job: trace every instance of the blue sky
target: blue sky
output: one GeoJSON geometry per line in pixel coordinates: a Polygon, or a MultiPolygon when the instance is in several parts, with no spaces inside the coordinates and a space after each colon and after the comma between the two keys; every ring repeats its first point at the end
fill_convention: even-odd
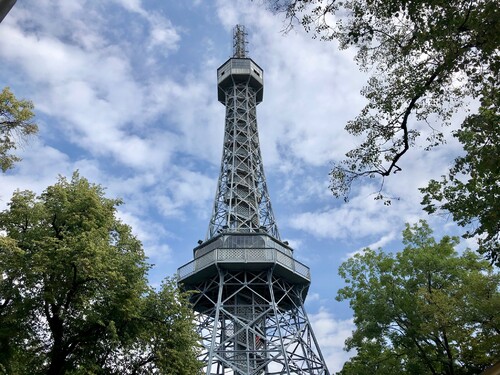
{"type": "Polygon", "coordinates": [[[257,107],[260,140],[270,195],[281,236],[294,247],[296,258],[312,268],[312,282],[306,306],[331,371],[338,371],[349,354],[342,352],[343,342],[353,329],[351,312],[347,304],[333,300],[343,281],[337,276],[337,268],[348,256],[365,247],[382,247],[392,251],[401,249],[401,232],[405,223],[427,218],[438,235],[456,233],[456,227],[445,217],[427,217],[420,209],[418,187],[443,174],[460,148],[452,141],[445,147],[425,154],[419,145],[408,154],[402,165],[403,172],[386,183],[387,192],[401,198],[388,207],[372,199],[378,185],[365,183],[356,188],[348,204],[335,200],[328,190],[328,172],[332,164],[359,142],[344,131],[345,122],[355,117],[365,102],[359,91],[368,77],[355,66],[352,51],[339,51],[334,43],[319,42],[299,28],[283,35],[283,16],[269,13],[259,1],[239,0],[198,1],[116,0],[24,0],[18,2],[0,25],[0,87],[9,86],[17,97],[30,99],[35,103],[40,135],[20,150],[24,160],[11,171],[0,176],[0,209],[4,209],[14,189],[41,191],[56,180],[59,174],[70,176],[75,169],[91,181],[102,184],[110,197],[121,197],[125,203],[119,210],[120,217],[133,228],[155,266],[149,277],[154,286],[192,259],[192,249],[206,234],[216,187],[222,148],[224,108],[216,99],[216,70],[232,53],[232,27],[239,22],[248,30],[249,54],[264,70],[264,102],[257,107]]]}

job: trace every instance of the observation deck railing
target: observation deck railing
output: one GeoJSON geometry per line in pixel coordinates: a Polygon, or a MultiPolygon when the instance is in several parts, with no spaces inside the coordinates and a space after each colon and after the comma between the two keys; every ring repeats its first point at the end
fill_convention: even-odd
{"type": "Polygon", "coordinates": [[[306,266],[284,253],[274,248],[216,248],[209,252],[180,267],[177,272],[180,281],[212,265],[219,264],[232,264],[236,265],[251,264],[275,264],[279,265],[309,281],[310,281],[310,269],[306,266]]]}

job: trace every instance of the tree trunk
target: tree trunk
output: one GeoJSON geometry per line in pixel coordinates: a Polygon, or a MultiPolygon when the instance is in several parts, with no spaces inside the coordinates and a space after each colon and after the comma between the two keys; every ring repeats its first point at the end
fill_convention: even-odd
{"type": "Polygon", "coordinates": [[[50,362],[49,367],[47,371],[47,375],[64,375],[65,372],[66,352],[63,341],[64,333],[63,322],[57,315],[49,318],[49,324],[51,331],[53,340],[53,344],[52,349],[50,355],[50,362]]]}

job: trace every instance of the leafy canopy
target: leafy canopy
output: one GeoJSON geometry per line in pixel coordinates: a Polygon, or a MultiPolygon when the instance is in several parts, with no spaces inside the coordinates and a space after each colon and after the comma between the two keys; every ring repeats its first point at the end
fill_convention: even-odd
{"type": "MultiPolygon", "coordinates": [[[[431,180],[427,187],[420,189],[424,194],[422,202],[427,213],[444,212],[450,212],[457,223],[470,228],[463,236],[468,238],[478,236],[479,240],[479,252],[483,253],[493,263],[500,267],[500,133],[499,129],[500,115],[494,108],[494,104],[485,96],[479,113],[468,117],[456,135],[464,147],[466,154],[456,159],[447,176],[442,176],[441,181],[431,180]],[[464,175],[470,176],[464,180],[464,175]]],[[[500,102],[500,95],[497,91],[496,102],[500,102]]]]}
{"type": "Polygon", "coordinates": [[[423,220],[414,226],[407,225],[403,233],[404,250],[394,255],[368,249],[344,262],[339,271],[347,286],[338,291],[337,300],[349,300],[354,313],[355,330],[346,343],[347,350],[355,349],[357,354],[346,362],[340,374],[344,375],[369,373],[374,375],[413,374],[417,375],[430,374],[455,375],[476,374],[495,363],[500,355],[500,275],[494,272],[489,264],[468,250],[460,255],[453,249],[458,243],[457,238],[443,237],[438,243],[432,236],[432,230],[423,220]]]}
{"type": "Polygon", "coordinates": [[[480,251],[493,261],[498,261],[499,253],[500,211],[499,174],[500,154],[498,147],[500,93],[500,8],[496,0],[325,0],[266,0],[272,9],[285,13],[291,27],[297,22],[324,40],[338,40],[341,49],[353,47],[356,51],[356,61],[361,69],[372,73],[362,92],[368,102],[357,117],[345,126],[349,133],[362,138],[360,145],[346,153],[346,159],[334,165],[331,174],[331,190],[335,196],[348,200],[352,188],[357,180],[367,178],[380,178],[380,189],[376,196],[388,205],[392,201],[383,191],[385,178],[402,170],[401,159],[416,143],[417,138],[425,134],[426,150],[447,142],[441,126],[450,124],[458,109],[470,112],[454,135],[463,144],[466,157],[458,158],[446,177],[439,182],[432,180],[425,189],[424,208],[430,213],[438,211],[450,212],[458,224],[469,228],[466,237],[478,235],[480,239],[480,251]],[[477,110],[470,102],[481,103],[477,110]]]}
{"type": "Polygon", "coordinates": [[[0,169],[4,172],[13,167],[14,163],[22,160],[10,151],[17,149],[22,141],[26,140],[31,136],[38,132],[38,126],[33,122],[34,115],[32,102],[27,100],[18,100],[7,86],[0,93],[0,169]]]}
{"type": "Polygon", "coordinates": [[[16,191],[6,210],[0,213],[0,328],[0,373],[13,374],[144,374],[157,373],[196,374],[199,368],[197,360],[197,339],[192,322],[193,316],[185,295],[178,291],[173,281],[167,279],[158,292],[149,287],[146,278],[149,269],[141,243],[131,234],[131,228],[116,218],[116,208],[120,200],[106,198],[102,187],[92,184],[75,173],[70,181],[62,177],[39,196],[29,191],[16,191]]]}
{"type": "MultiPolygon", "coordinates": [[[[348,123],[346,129],[352,134],[365,137],[363,143],[348,153],[346,160],[335,167],[332,172],[332,190],[335,195],[347,197],[353,181],[360,177],[388,176],[400,170],[398,164],[401,158],[415,142],[423,125],[430,127],[432,118],[437,118],[443,124],[448,124],[455,109],[464,106],[466,97],[480,98],[498,91],[500,28],[500,12],[497,2],[492,0],[469,0],[452,2],[443,0],[346,0],[342,1],[302,0],[269,0],[271,7],[278,11],[285,11],[291,26],[296,19],[307,29],[326,40],[338,39],[341,48],[356,47],[356,60],[360,67],[373,73],[362,93],[369,101],[356,119],[348,123]]],[[[443,142],[443,135],[438,129],[430,128],[430,135],[427,139],[429,148],[443,142]]],[[[499,110],[497,101],[494,109],[499,110]]]]}

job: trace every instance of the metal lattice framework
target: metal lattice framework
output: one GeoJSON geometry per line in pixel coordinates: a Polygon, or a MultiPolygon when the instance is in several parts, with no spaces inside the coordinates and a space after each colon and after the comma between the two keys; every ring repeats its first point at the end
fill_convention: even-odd
{"type": "Polygon", "coordinates": [[[304,286],[290,283],[282,278],[273,274],[273,268],[258,272],[245,271],[233,272],[222,269],[213,277],[198,285],[193,301],[197,316],[198,327],[204,349],[201,360],[207,365],[206,374],[306,374],[311,375],[328,374],[303,306],[304,286]]]}
{"type": "Polygon", "coordinates": [[[279,239],[279,235],[272,209],[266,182],[260,149],[256,116],[256,107],[261,96],[262,84],[258,82],[252,82],[250,73],[245,82],[239,82],[242,74],[235,75],[234,70],[244,70],[256,74],[258,66],[249,59],[230,59],[219,71],[219,75],[223,72],[234,73],[229,77],[230,83],[227,88],[219,84],[219,96],[223,98],[226,109],[226,118],[221,166],[213,211],[207,235],[207,240],[226,230],[244,232],[256,232],[263,230],[279,239]]]}
{"type": "Polygon", "coordinates": [[[293,251],[286,242],[281,242],[272,210],[266,183],[259,143],[255,108],[263,99],[263,71],[254,61],[246,57],[244,27],[236,26],[234,34],[234,56],[217,70],[218,84],[218,100],[226,106],[226,115],[222,161],[213,210],[206,239],[194,249],[194,259],[178,269],[179,283],[184,290],[195,291],[191,298],[203,349],[200,355],[206,375],[290,375],[294,374],[329,375],[326,365],[304,308],[304,303],[310,283],[310,272],[308,267],[293,258],[293,251]]]}

